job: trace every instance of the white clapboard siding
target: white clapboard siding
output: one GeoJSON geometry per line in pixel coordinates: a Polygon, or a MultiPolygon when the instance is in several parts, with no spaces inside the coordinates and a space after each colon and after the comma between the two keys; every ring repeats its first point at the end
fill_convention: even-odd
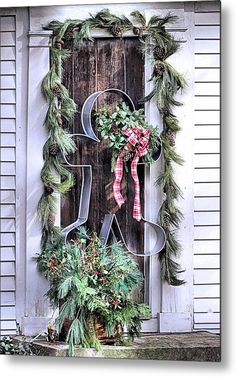
{"type": "MultiPolygon", "coordinates": [[[[195,240],[218,240],[220,237],[220,226],[209,226],[211,225],[203,226],[195,225],[194,234],[195,240]]],[[[206,264],[208,261],[209,260],[206,260],[206,264]]],[[[205,265],[208,266],[208,264],[205,265]]]]}
{"type": "Polygon", "coordinates": [[[194,216],[194,221],[195,225],[210,225],[208,224],[215,225],[219,225],[220,223],[220,216],[219,212],[207,211],[209,212],[203,211],[205,212],[195,211],[194,216]]]}
{"type": "Polygon", "coordinates": [[[15,89],[16,87],[16,76],[12,74],[6,74],[1,76],[0,77],[0,83],[2,90],[11,89],[15,89]]]}
{"type": "Polygon", "coordinates": [[[9,232],[3,233],[3,231],[0,235],[0,239],[1,245],[2,247],[7,246],[15,246],[15,232],[9,232]]]}
{"type": "Polygon", "coordinates": [[[0,44],[0,46],[15,46],[15,31],[4,31],[6,32],[2,32],[0,44]]]}
{"type": "Polygon", "coordinates": [[[215,125],[220,124],[220,111],[216,110],[208,109],[210,110],[201,110],[195,109],[195,124],[200,125],[198,124],[205,125],[205,124],[207,125],[211,124],[215,125]]]}
{"type": "MultiPolygon", "coordinates": [[[[13,261],[9,262],[8,261],[6,262],[0,262],[0,264],[1,274],[5,276],[12,275],[10,276],[14,275],[15,267],[15,263],[13,261]]],[[[2,284],[1,287],[2,289],[2,284]]]]}
{"type": "Polygon", "coordinates": [[[218,125],[210,125],[197,126],[197,124],[194,128],[194,135],[195,139],[208,139],[212,138],[215,139],[219,139],[220,137],[220,126],[218,125]]]}
{"type": "Polygon", "coordinates": [[[1,61],[0,64],[1,71],[1,75],[10,75],[8,74],[15,75],[16,73],[16,65],[15,61],[1,61]]]}
{"type": "Polygon", "coordinates": [[[14,176],[16,171],[15,170],[15,162],[0,162],[0,170],[2,175],[7,175],[14,176]]]}
{"type": "Polygon", "coordinates": [[[220,294],[220,284],[211,284],[209,285],[204,284],[200,285],[195,285],[194,288],[194,294],[195,298],[203,298],[207,296],[210,297],[216,297],[218,298],[220,294]]]}
{"type": "Polygon", "coordinates": [[[219,284],[220,282],[220,273],[219,269],[210,269],[212,270],[205,268],[207,269],[196,269],[194,276],[194,283],[197,284],[206,284],[204,285],[213,284],[219,284]]]}
{"type": "Polygon", "coordinates": [[[218,240],[195,240],[194,245],[194,252],[195,256],[201,254],[205,255],[214,254],[219,254],[220,252],[220,241],[218,240]]]}
{"type": "Polygon", "coordinates": [[[200,153],[194,155],[194,164],[195,168],[213,168],[220,167],[220,154],[204,154],[200,153]]]}
{"type": "Polygon", "coordinates": [[[15,178],[15,176],[1,176],[1,189],[4,190],[11,190],[15,189],[16,185],[15,178]]]}
{"type": "MultiPolygon", "coordinates": [[[[10,60],[14,60],[16,55],[15,54],[15,46],[3,47],[1,45],[1,60],[6,61],[10,60]]],[[[4,33],[2,33],[2,36],[4,36],[4,33]]]]}
{"type": "Polygon", "coordinates": [[[220,151],[220,142],[219,140],[211,139],[207,139],[205,140],[195,140],[194,152],[199,153],[219,153],[220,151]]]}
{"type": "Polygon", "coordinates": [[[195,255],[194,258],[194,265],[196,269],[204,269],[206,266],[207,268],[209,263],[210,267],[215,269],[220,267],[220,255],[195,255]]]}
{"type": "MultiPolygon", "coordinates": [[[[205,82],[196,82],[194,87],[195,95],[206,95],[204,96],[211,95],[220,95],[220,84],[216,82],[212,82],[207,84],[207,86],[205,82]]],[[[199,56],[199,60],[200,59],[205,56],[203,55],[196,55],[195,58],[196,60],[199,56]]]]}
{"type": "Polygon", "coordinates": [[[0,10],[0,131],[0,154],[1,166],[0,175],[1,185],[0,200],[1,198],[0,209],[0,241],[1,245],[0,260],[0,336],[16,334],[15,283],[15,276],[16,272],[15,263],[16,229],[16,176],[16,98],[16,31],[15,16],[10,16],[2,15],[0,10]]]}
{"type": "Polygon", "coordinates": [[[0,298],[1,306],[14,306],[15,304],[15,292],[7,291],[2,291],[4,292],[0,292],[0,298]]]}
{"type": "Polygon", "coordinates": [[[220,314],[218,313],[210,313],[206,314],[200,313],[195,313],[194,316],[195,322],[196,324],[207,323],[219,323],[220,321],[220,314]]]}
{"type": "Polygon", "coordinates": [[[13,231],[15,231],[15,219],[2,219],[1,217],[0,222],[0,228],[2,232],[13,231]]]}
{"type": "Polygon", "coordinates": [[[2,188],[1,193],[1,203],[12,204],[14,204],[16,200],[15,191],[14,189],[10,190],[3,190],[2,188]]]}
{"type": "Polygon", "coordinates": [[[198,39],[205,39],[207,35],[208,40],[209,39],[213,39],[220,38],[220,26],[218,25],[200,25],[202,26],[195,25],[195,38],[198,39]]]}
{"type": "Polygon", "coordinates": [[[195,298],[194,301],[194,310],[196,313],[199,312],[203,313],[204,312],[209,313],[213,312],[217,312],[217,314],[220,310],[220,305],[219,298],[215,298],[208,297],[204,298],[195,298]]]}
{"type": "Polygon", "coordinates": [[[15,16],[1,16],[0,31],[3,32],[13,31],[15,32],[16,30],[15,21],[16,23],[15,16]]]}
{"type": "Polygon", "coordinates": [[[195,66],[197,69],[202,68],[208,67],[212,67],[211,69],[219,68],[220,66],[220,55],[218,54],[202,54],[198,55],[195,55],[195,66]]]}
{"type": "Polygon", "coordinates": [[[220,101],[220,100],[219,96],[210,96],[208,97],[204,95],[202,96],[196,96],[195,101],[195,109],[201,110],[205,110],[210,109],[215,110],[219,109],[220,101]]]}
{"type": "Polygon", "coordinates": [[[220,178],[220,169],[218,168],[215,169],[211,168],[201,169],[198,168],[194,169],[194,182],[198,183],[203,182],[218,182],[220,178]]]}
{"type": "Polygon", "coordinates": [[[1,161],[13,161],[15,162],[16,155],[15,154],[15,148],[13,147],[2,147],[1,145],[1,161]]]}
{"type": "MultiPolygon", "coordinates": [[[[195,68],[195,81],[198,82],[218,82],[220,79],[220,69],[218,68],[195,68]]],[[[195,63],[196,65],[196,62],[195,63]]]]}
{"type": "MultiPolygon", "coordinates": [[[[15,132],[16,130],[16,123],[15,119],[1,119],[1,132],[15,132]]],[[[2,92],[4,92],[3,90],[2,92]]]]}
{"type": "Polygon", "coordinates": [[[15,317],[15,308],[13,307],[2,307],[1,312],[1,318],[4,319],[14,319],[15,317]]]}
{"type": "Polygon", "coordinates": [[[196,182],[194,186],[194,195],[197,197],[205,197],[210,196],[208,197],[215,196],[219,196],[220,194],[220,183],[214,182],[202,182],[200,183],[196,182]]]}
{"type": "Polygon", "coordinates": [[[194,201],[194,210],[197,211],[213,211],[211,210],[219,211],[220,209],[220,198],[218,197],[196,197],[194,201]]]}
{"type": "Polygon", "coordinates": [[[6,147],[15,147],[16,143],[16,140],[15,133],[11,133],[7,132],[9,133],[1,133],[1,145],[6,147]]]}
{"type": "Polygon", "coordinates": [[[211,13],[207,12],[205,13],[201,12],[199,13],[195,12],[195,27],[203,25],[208,25],[219,26],[220,24],[220,14],[217,10],[217,12],[211,13]]]}
{"type": "Polygon", "coordinates": [[[15,319],[11,320],[4,320],[4,318],[1,322],[1,331],[6,331],[10,330],[11,331],[16,330],[16,323],[15,319]]]}
{"type": "Polygon", "coordinates": [[[195,2],[195,74],[194,81],[195,101],[194,105],[195,111],[194,152],[194,330],[201,330],[220,333],[220,3],[214,2],[195,2]]]}
{"type": "Polygon", "coordinates": [[[219,331],[221,318],[220,317],[220,313],[195,313],[194,316],[195,329],[198,330],[204,330],[209,331],[218,333],[219,331]]]}
{"type": "Polygon", "coordinates": [[[6,90],[8,89],[1,91],[0,96],[0,100],[2,104],[9,103],[7,102],[15,103],[16,101],[16,93],[14,89],[12,89],[6,90]]]}
{"type": "Polygon", "coordinates": [[[15,248],[14,246],[10,247],[12,246],[4,246],[6,247],[1,247],[1,261],[15,261],[15,248]]]}
{"type": "Polygon", "coordinates": [[[15,218],[15,205],[13,204],[1,204],[0,207],[1,218],[15,218]]]}
{"type": "Polygon", "coordinates": [[[0,107],[0,111],[2,119],[3,118],[15,118],[16,114],[16,105],[14,104],[10,104],[10,103],[8,104],[2,104],[0,107]]]}
{"type": "Polygon", "coordinates": [[[205,54],[214,53],[218,53],[220,48],[220,41],[218,40],[211,40],[206,38],[205,40],[201,39],[202,40],[195,40],[195,46],[197,53],[207,53],[205,54]]]}

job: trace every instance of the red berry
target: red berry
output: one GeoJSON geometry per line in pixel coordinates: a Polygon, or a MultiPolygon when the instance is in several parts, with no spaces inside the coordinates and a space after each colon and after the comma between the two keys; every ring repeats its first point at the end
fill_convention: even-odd
{"type": "Polygon", "coordinates": [[[64,45],[64,41],[62,40],[57,40],[56,43],[62,45],[64,45]]]}

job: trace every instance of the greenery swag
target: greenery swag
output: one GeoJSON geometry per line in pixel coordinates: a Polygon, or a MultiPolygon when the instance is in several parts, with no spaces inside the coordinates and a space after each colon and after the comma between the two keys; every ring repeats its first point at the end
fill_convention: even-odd
{"type": "Polygon", "coordinates": [[[42,240],[42,246],[44,250],[48,241],[51,241],[57,231],[54,224],[56,209],[56,199],[53,191],[64,194],[74,185],[72,173],[64,167],[62,156],[74,152],[76,148],[68,133],[63,126],[65,121],[71,122],[76,111],[76,105],[61,81],[63,68],[63,62],[71,53],[64,48],[64,41],[73,37],[76,41],[93,40],[91,33],[93,29],[101,29],[106,30],[115,37],[122,37],[123,33],[131,30],[139,39],[142,51],[149,56],[153,68],[150,80],[153,82],[153,89],[150,94],[143,98],[143,102],[149,101],[154,98],[158,109],[163,118],[163,130],[161,137],[164,155],[164,169],[162,173],[157,179],[157,183],[162,185],[166,198],[159,212],[159,221],[166,233],[166,247],[160,254],[161,268],[161,275],[163,280],[172,285],[179,285],[184,282],[177,276],[181,270],[180,265],[174,260],[181,250],[181,246],[176,236],[176,230],[179,226],[182,215],[176,203],[182,192],[174,179],[173,163],[181,164],[184,162],[174,149],[176,135],[180,129],[178,120],[174,114],[174,107],[182,104],[175,99],[177,92],[185,87],[186,83],[182,75],[166,60],[179,50],[180,44],[165,28],[166,24],[175,22],[178,17],[170,15],[163,17],[153,15],[148,21],[140,11],[131,12],[130,19],[124,16],[119,17],[110,13],[107,8],[94,15],[84,20],[67,20],[66,22],[52,21],[46,28],[53,31],[51,39],[51,67],[42,84],[43,91],[48,101],[49,105],[45,123],[49,136],[43,148],[44,165],[42,169],[41,177],[44,187],[44,191],[38,206],[38,212],[42,222],[43,231],[42,240]]]}

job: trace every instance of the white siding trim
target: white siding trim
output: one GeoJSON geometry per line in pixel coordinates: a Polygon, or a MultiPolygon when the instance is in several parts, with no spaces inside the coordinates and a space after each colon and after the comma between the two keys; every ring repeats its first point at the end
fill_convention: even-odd
{"type": "Polygon", "coordinates": [[[17,28],[16,32],[17,38],[17,56],[16,77],[17,88],[16,93],[16,121],[17,129],[16,136],[17,140],[16,157],[16,184],[17,188],[16,203],[16,220],[17,224],[16,243],[16,266],[17,270],[16,279],[16,316],[17,322],[20,331],[21,319],[24,315],[25,297],[26,286],[25,283],[25,271],[26,249],[26,150],[27,128],[27,102],[28,98],[27,85],[28,63],[28,43],[27,36],[28,26],[28,10],[25,8],[17,8],[17,16],[16,14],[17,28]]]}
{"type": "Polygon", "coordinates": [[[39,40],[39,33],[35,34],[27,33],[26,37],[28,46],[28,71],[27,80],[25,84],[28,92],[26,117],[27,131],[26,156],[26,219],[27,217],[25,232],[26,234],[24,263],[25,289],[23,290],[24,300],[24,312],[21,321],[21,329],[24,334],[30,336],[38,334],[38,332],[44,331],[51,315],[52,310],[47,299],[45,298],[45,294],[49,287],[49,283],[38,270],[36,260],[35,262],[36,253],[40,252],[41,230],[41,224],[37,215],[37,206],[43,191],[40,175],[43,164],[42,148],[47,138],[47,133],[45,127],[43,127],[48,107],[47,103],[40,89],[42,81],[49,69],[49,36],[52,33],[48,32],[46,38],[45,30],[39,40]],[[31,42],[37,37],[37,43],[31,42]],[[34,44],[33,48],[29,47],[34,44]]]}

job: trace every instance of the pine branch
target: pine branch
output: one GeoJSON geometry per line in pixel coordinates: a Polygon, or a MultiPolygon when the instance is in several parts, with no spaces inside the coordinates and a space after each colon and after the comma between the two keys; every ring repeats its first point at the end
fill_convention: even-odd
{"type": "Polygon", "coordinates": [[[58,146],[58,147],[63,155],[66,156],[71,153],[74,153],[76,150],[77,149],[74,141],[71,136],[67,131],[60,127],[57,127],[54,132],[53,134],[53,138],[56,142],[58,146]]]}
{"type": "Polygon", "coordinates": [[[137,11],[130,12],[132,13],[130,15],[134,18],[135,22],[139,23],[140,24],[145,27],[146,25],[146,20],[144,16],[141,12],[137,10],[137,11]]]}
{"type": "Polygon", "coordinates": [[[49,230],[48,221],[50,214],[55,214],[56,212],[56,205],[57,201],[54,195],[45,195],[43,194],[38,204],[38,210],[37,208],[38,215],[41,221],[43,228],[45,228],[45,230],[49,230]]]}
{"type": "Polygon", "coordinates": [[[182,279],[178,279],[178,275],[183,272],[179,264],[169,257],[167,249],[160,253],[161,269],[161,276],[162,280],[167,282],[169,285],[178,286],[185,284],[185,281],[182,279]]]}

